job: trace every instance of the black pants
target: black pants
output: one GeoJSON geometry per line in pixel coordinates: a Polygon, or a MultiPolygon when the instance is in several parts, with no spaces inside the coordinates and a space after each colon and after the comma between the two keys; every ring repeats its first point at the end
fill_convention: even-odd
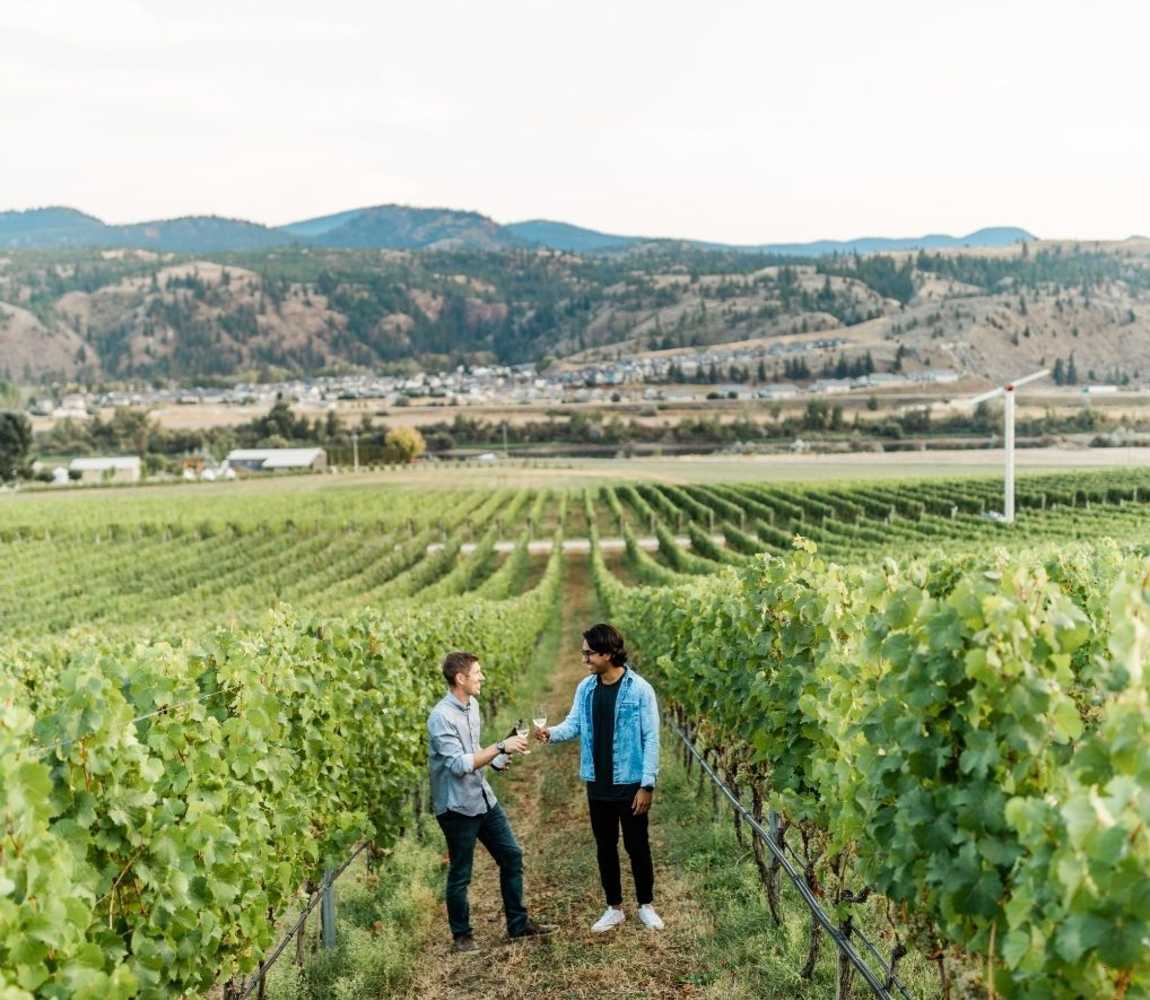
{"type": "Polygon", "coordinates": [[[592,827],[597,846],[597,856],[602,886],[609,906],[620,906],[623,900],[618,847],[619,832],[621,827],[625,849],[629,857],[639,906],[653,902],[654,873],[648,834],[648,814],[633,816],[631,799],[616,801],[589,799],[589,809],[592,827]]]}
{"type": "Polygon", "coordinates": [[[464,816],[449,810],[436,817],[447,840],[450,862],[445,894],[450,928],[454,937],[472,934],[468,890],[472,874],[474,851],[477,840],[484,845],[499,867],[501,891],[509,936],[521,934],[527,925],[528,914],[523,902],[523,876],[522,853],[501,806],[497,803],[486,813],[473,817],[464,816]]]}

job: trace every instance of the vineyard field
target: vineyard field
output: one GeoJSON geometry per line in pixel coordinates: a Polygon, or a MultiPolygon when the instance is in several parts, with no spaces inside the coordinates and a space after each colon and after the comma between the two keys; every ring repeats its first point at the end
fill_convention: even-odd
{"type": "Polygon", "coordinates": [[[442,688],[435,667],[446,648],[472,648],[483,658],[492,705],[515,698],[520,673],[564,599],[566,562],[588,559],[600,603],[624,631],[671,717],[757,812],[782,817],[782,838],[844,926],[862,927],[938,966],[939,994],[1033,1000],[1150,996],[1150,610],[1150,470],[1043,473],[1019,478],[1015,524],[1000,523],[1001,480],[974,478],[797,484],[616,482],[586,486],[386,488],[112,495],[0,506],[0,1000],[199,996],[251,972],[273,944],[274,917],[361,842],[390,848],[423,807],[424,717],[442,688]],[[589,556],[565,553],[563,541],[585,540],[589,556]]]}

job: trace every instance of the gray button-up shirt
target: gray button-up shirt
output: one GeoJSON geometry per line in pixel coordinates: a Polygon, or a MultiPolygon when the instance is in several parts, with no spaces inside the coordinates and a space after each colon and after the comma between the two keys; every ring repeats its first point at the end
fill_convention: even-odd
{"type": "MultiPolygon", "coordinates": [[[[476,816],[487,812],[498,800],[481,772],[474,767],[475,753],[482,748],[480,741],[480,715],[478,703],[473,696],[466,707],[449,691],[434,707],[428,717],[430,783],[434,814],[439,815],[448,810],[467,816],[476,816]]],[[[505,755],[498,755],[492,763],[497,770],[502,768],[508,759],[505,755]]]]}

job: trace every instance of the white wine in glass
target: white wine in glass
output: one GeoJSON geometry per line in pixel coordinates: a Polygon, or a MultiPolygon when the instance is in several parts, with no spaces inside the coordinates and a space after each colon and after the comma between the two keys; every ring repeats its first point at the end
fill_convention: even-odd
{"type": "MultiPolygon", "coordinates": [[[[525,720],[521,719],[517,719],[514,725],[516,735],[525,738],[530,734],[525,720]]],[[[531,751],[525,749],[523,753],[528,755],[531,751]]]]}
{"type": "Polygon", "coordinates": [[[541,733],[546,726],[547,718],[545,709],[541,707],[536,707],[532,720],[536,733],[541,733]]]}

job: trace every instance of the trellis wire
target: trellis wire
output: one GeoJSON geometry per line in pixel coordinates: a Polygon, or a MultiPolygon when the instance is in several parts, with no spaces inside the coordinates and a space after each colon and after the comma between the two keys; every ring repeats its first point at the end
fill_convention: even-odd
{"type": "MultiPolygon", "coordinates": [[[[828,934],[845,957],[865,981],[879,1000],[895,1000],[887,988],[822,907],[801,873],[786,856],[786,850],[775,844],[767,832],[708,763],[683,730],[671,719],[664,720],[679,737],[703,770],[729,801],[738,814],[748,823],[754,835],[760,838],[785,872],[807,905],[815,919],[828,934]]],[[[893,972],[893,966],[885,961],[873,943],[860,931],[855,930],[857,935],[881,964],[885,975],[905,1000],[916,1000],[893,972]]]]}
{"type": "Polygon", "coordinates": [[[300,933],[308,917],[318,904],[328,896],[333,885],[340,876],[370,844],[365,840],[339,868],[325,873],[322,883],[312,895],[308,903],[291,929],[283,937],[265,961],[260,964],[249,982],[243,985],[236,1000],[246,1000],[260,985],[269,971],[295,936],[300,933]]]}

